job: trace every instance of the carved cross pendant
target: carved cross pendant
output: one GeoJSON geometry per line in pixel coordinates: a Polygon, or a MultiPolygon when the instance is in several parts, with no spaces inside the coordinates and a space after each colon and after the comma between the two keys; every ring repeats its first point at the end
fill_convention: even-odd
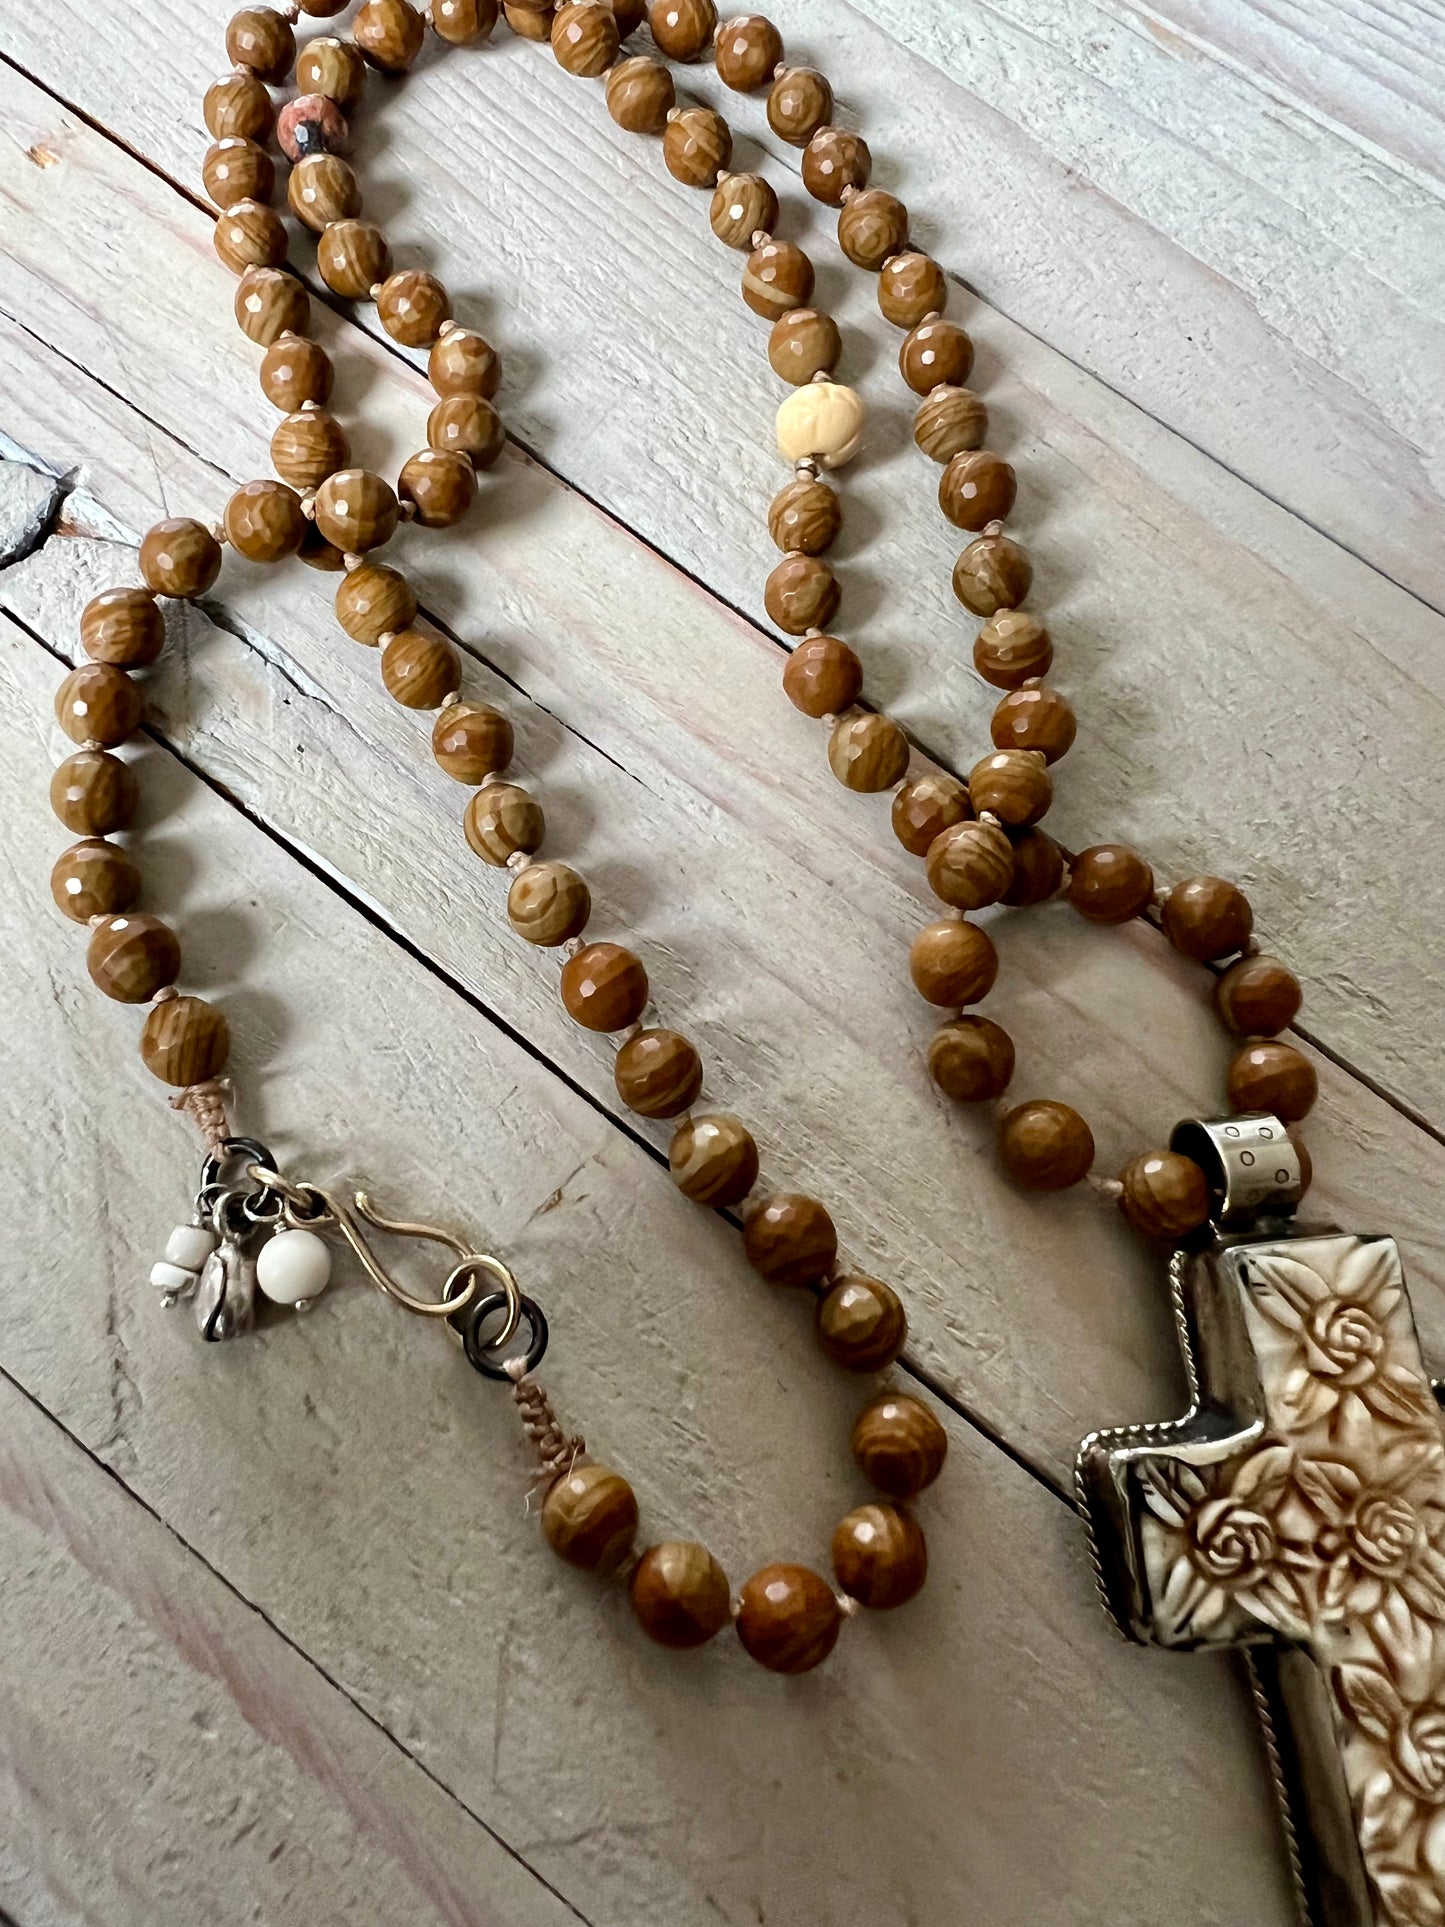
{"type": "Polygon", "coordinates": [[[1120,1632],[1140,1642],[1188,1650],[1248,1645],[1258,1705],[1269,1729],[1303,1919],[1312,1927],[1445,1927],[1445,1427],[1421,1354],[1394,1241],[1291,1225],[1300,1185],[1297,1157],[1279,1120],[1254,1117],[1181,1125],[1172,1142],[1206,1166],[1218,1207],[1211,1227],[1171,1262],[1175,1309],[1193,1396],[1185,1419],[1094,1434],[1082,1444],[1076,1473],[1105,1603],[1120,1632]]]}

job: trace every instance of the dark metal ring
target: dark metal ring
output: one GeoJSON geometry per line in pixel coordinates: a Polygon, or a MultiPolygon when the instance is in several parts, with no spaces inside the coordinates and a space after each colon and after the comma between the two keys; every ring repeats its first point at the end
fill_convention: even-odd
{"type": "MultiPolygon", "coordinates": [[[[507,1309],[507,1294],[499,1290],[474,1301],[451,1320],[459,1334],[464,1352],[470,1364],[486,1377],[500,1381],[511,1380],[504,1360],[492,1354],[492,1348],[478,1335],[488,1317],[507,1309]]],[[[521,1297],[521,1317],[528,1334],[527,1349],[523,1355],[527,1371],[535,1370],[547,1349],[549,1334],[547,1321],[539,1306],[528,1296],[521,1297]]]]}
{"type": "Polygon", "coordinates": [[[274,1169],[272,1155],[266,1146],[253,1138],[233,1137],[225,1140],[214,1150],[208,1153],[203,1163],[199,1188],[203,1191],[218,1184],[222,1172],[227,1165],[243,1157],[250,1163],[256,1163],[274,1169]]]}

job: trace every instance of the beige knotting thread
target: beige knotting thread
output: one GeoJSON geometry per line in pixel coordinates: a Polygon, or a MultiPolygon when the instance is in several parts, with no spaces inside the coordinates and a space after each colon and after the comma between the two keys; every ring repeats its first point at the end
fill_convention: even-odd
{"type": "Polygon", "coordinates": [[[230,1093],[229,1079],[214,1078],[188,1087],[170,1100],[171,1108],[191,1116],[210,1150],[217,1151],[232,1134],[226,1108],[226,1101],[230,1093]]]}
{"type": "Polygon", "coordinates": [[[585,1451],[585,1440],[580,1434],[568,1436],[564,1431],[547,1393],[529,1373],[525,1357],[506,1361],[504,1369],[512,1383],[513,1396],[524,1432],[535,1454],[541,1479],[551,1480],[570,1471],[585,1451]]]}

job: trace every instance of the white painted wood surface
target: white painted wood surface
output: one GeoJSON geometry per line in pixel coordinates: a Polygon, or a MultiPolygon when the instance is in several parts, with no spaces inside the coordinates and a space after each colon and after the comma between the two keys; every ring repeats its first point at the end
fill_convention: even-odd
{"type": "MultiPolygon", "coordinates": [[[[86,595],[130,571],[122,547],[162,511],[216,512],[233,480],[264,472],[267,417],[192,188],[222,21],[196,0],[103,20],[60,0],[0,33],[0,430],[11,447],[0,503],[7,949],[14,959],[0,1331],[0,1676],[6,1701],[0,1903],[20,1921],[250,1919],[863,1923],[1026,1922],[1283,1922],[1289,1914],[1258,1749],[1226,1668],[1157,1660],[1112,1643],[1095,1611],[1075,1519],[1055,1493],[1089,1424],[1170,1411],[1180,1392],[1156,1264],[1086,1199],[1027,1204],[999,1184],[982,1130],[932,1098],[917,1063],[928,1026],[901,968],[924,898],[876,803],[841,793],[776,689],[779,649],[758,625],[774,385],[697,198],[677,189],[542,50],[511,43],[426,64],[367,118],[362,172],[402,255],[436,266],[505,353],[511,449],[461,534],[406,544],[427,607],[468,649],[468,688],[506,702],[557,844],[594,881],[600,931],[638,933],[662,1010],[703,1042],[714,1096],[758,1125],[770,1175],[836,1199],[847,1249],[908,1291],[915,1366],[952,1405],[953,1473],[928,1507],[934,1581],[910,1614],[856,1628],[831,1672],[789,1687],[722,1647],[682,1666],[641,1647],[621,1604],[555,1568],[520,1509],[509,1418],[438,1343],[357,1285],[217,1361],[136,1285],[186,1186],[191,1148],[134,1064],[134,1013],[100,1006],[42,881],[59,839],[44,804],[52,685],[86,595]]],[[[1445,656],[1438,566],[1439,183],[1428,164],[1436,21],[1387,66],[1370,7],[1286,17],[1238,4],[1071,8],[1020,0],[959,16],[871,0],[869,21],[831,0],[782,26],[823,61],[946,266],[980,291],[967,307],[1001,443],[1021,461],[1027,528],[1082,728],[1055,814],[1066,840],[1130,835],[1168,872],[1208,864],[1248,883],[1266,936],[1302,967],[1325,1090],[1312,1130],[1320,1209],[1402,1234],[1428,1342],[1445,1359],[1440,819],[1445,656]],[[1343,300],[1339,266],[1369,246],[1369,276],[1343,300]]],[[[455,826],[461,792],[429,768],[422,726],[379,695],[374,658],[337,636],[324,578],[230,571],[150,683],[154,737],[145,752],[147,887],[234,1018],[247,1119],[328,1177],[356,1173],[401,1208],[483,1227],[556,1313],[551,1375],[570,1413],[634,1479],[656,1529],[705,1535],[736,1575],[769,1555],[816,1557],[854,1482],[842,1444],[851,1398],[811,1351],[798,1310],[744,1273],[733,1231],[684,1208],[656,1167],[659,1138],[618,1113],[606,1060],[561,1019],[547,961],[520,954],[455,826]]],[[[1188,976],[1147,930],[1109,937],[1053,911],[1004,920],[1000,1017],[1022,1038],[1022,1080],[1080,1102],[1115,1157],[1216,1097],[1223,1047],[1188,976]]],[[[936,755],[966,766],[987,736],[926,466],[907,451],[889,341],[819,230],[813,247],[876,412],[869,458],[847,487],[846,603],[881,695],[936,755]]],[[[420,440],[421,384],[355,321],[327,320],[362,458],[391,465],[420,440]]]]}

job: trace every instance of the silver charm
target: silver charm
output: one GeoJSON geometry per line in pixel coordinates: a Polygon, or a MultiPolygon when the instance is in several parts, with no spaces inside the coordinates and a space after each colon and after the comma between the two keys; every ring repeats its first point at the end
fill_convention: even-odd
{"type": "Polygon", "coordinates": [[[249,1331],[254,1323],[255,1262],[239,1239],[228,1234],[223,1237],[202,1271],[195,1297],[195,1314],[200,1335],[209,1342],[237,1336],[249,1331]]]}
{"type": "Polygon", "coordinates": [[[1245,1647],[1279,1789],[1303,1919],[1312,1927],[1418,1927],[1445,1919],[1445,1426],[1419,1347],[1395,1242],[1291,1224],[1301,1187],[1298,1159],[1279,1120],[1263,1117],[1181,1125],[1172,1142],[1203,1165],[1215,1191],[1216,1220],[1171,1263],[1176,1318],[1189,1376],[1191,1408],[1181,1421],[1094,1433],[1081,1445],[1076,1476],[1104,1603],[1120,1632],[1141,1642],[1183,1650],[1245,1647]]]}

